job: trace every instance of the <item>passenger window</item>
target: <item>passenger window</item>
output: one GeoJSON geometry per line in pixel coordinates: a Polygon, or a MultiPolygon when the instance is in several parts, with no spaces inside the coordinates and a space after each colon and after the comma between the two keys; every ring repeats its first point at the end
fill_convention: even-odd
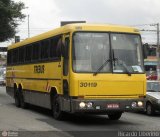
{"type": "Polygon", "coordinates": [[[26,52],[25,56],[25,60],[26,62],[30,62],[31,61],[32,53],[32,45],[29,45],[26,47],[26,50],[25,54],[26,52]]]}
{"type": "Polygon", "coordinates": [[[48,59],[50,55],[49,48],[50,43],[49,40],[43,40],[41,43],[41,59],[43,60],[48,59]]]}
{"type": "Polygon", "coordinates": [[[39,57],[40,53],[39,55],[40,51],[40,43],[34,43],[33,46],[33,59],[34,61],[38,61],[39,59],[39,57]]]}
{"type": "Polygon", "coordinates": [[[12,64],[12,50],[9,50],[7,54],[7,64],[10,65],[12,64]]]}
{"type": "Polygon", "coordinates": [[[51,40],[50,49],[50,58],[55,59],[61,58],[60,57],[59,51],[58,42],[61,37],[59,36],[55,36],[57,37],[53,37],[51,40]]]}
{"type": "Polygon", "coordinates": [[[19,63],[23,63],[24,61],[24,54],[25,56],[24,52],[25,54],[24,47],[20,47],[19,50],[19,63]]]}
{"type": "Polygon", "coordinates": [[[13,52],[13,62],[14,64],[18,63],[18,59],[19,55],[17,54],[19,54],[18,49],[14,49],[13,52]]]}

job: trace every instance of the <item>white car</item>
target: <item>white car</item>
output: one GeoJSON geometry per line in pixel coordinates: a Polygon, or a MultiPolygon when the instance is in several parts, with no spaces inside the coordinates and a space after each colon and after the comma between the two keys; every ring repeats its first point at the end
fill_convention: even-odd
{"type": "Polygon", "coordinates": [[[6,85],[6,69],[4,68],[0,68],[0,85],[6,85]]]}
{"type": "Polygon", "coordinates": [[[147,81],[147,93],[145,101],[146,103],[146,111],[147,115],[154,115],[156,111],[160,111],[160,81],[147,81]]]}
{"type": "Polygon", "coordinates": [[[5,77],[1,76],[0,77],[0,85],[5,85],[6,84],[6,80],[5,77]]]}

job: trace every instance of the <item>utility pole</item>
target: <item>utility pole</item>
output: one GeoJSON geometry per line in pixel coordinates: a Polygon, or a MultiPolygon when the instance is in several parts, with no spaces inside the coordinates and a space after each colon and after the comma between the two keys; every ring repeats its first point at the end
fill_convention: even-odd
{"type": "Polygon", "coordinates": [[[160,80],[160,47],[159,34],[159,23],[157,23],[157,80],[160,80]]]}
{"type": "Polygon", "coordinates": [[[151,24],[150,26],[156,26],[157,32],[157,48],[156,52],[157,62],[157,80],[159,80],[160,82],[160,46],[159,33],[160,29],[159,31],[159,23],[155,24],[151,24]]]}
{"type": "Polygon", "coordinates": [[[30,36],[30,22],[29,15],[27,16],[28,18],[28,39],[30,36]]]}

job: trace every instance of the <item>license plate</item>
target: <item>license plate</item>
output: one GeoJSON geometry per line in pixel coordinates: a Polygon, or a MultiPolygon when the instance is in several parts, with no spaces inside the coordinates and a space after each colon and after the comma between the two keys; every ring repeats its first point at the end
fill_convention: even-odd
{"type": "Polygon", "coordinates": [[[110,109],[111,109],[114,108],[112,109],[119,108],[119,104],[107,104],[107,108],[110,109]]]}

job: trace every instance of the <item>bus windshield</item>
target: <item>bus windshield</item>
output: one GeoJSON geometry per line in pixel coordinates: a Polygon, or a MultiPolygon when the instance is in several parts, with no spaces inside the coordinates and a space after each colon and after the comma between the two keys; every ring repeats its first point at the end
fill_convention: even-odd
{"type": "Polygon", "coordinates": [[[131,34],[111,33],[97,32],[78,32],[74,34],[73,39],[73,71],[78,73],[80,72],[97,73],[112,73],[110,72],[117,73],[144,73],[142,57],[141,44],[140,36],[139,35],[131,34]],[[108,63],[104,63],[107,61],[108,59],[108,63]]]}

